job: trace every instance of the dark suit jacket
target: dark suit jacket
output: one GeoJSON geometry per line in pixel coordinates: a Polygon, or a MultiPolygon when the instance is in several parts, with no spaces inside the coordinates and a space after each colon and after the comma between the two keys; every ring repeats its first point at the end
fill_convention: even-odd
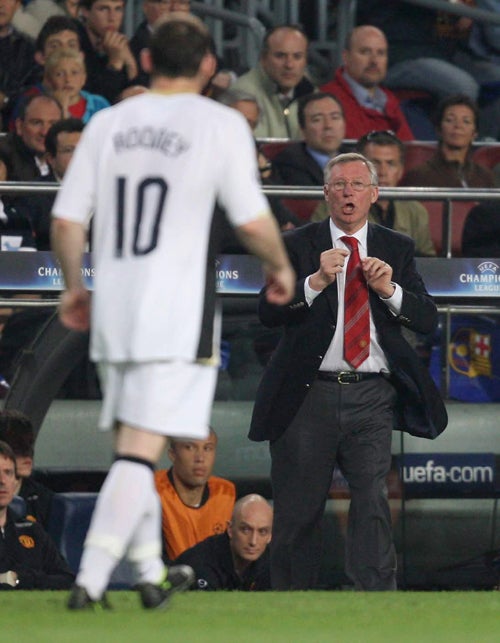
{"type": "MultiPolygon", "coordinates": [[[[259,303],[260,320],[268,327],[284,326],[283,335],[265,370],[256,398],[249,437],[256,441],[277,439],[291,423],[315,378],[322,360],[336,330],[338,299],[336,282],[327,287],[314,301],[311,307],[306,304],[304,293],[305,278],[319,269],[320,253],[332,247],[328,218],[320,223],[312,223],[284,235],[288,252],[298,278],[294,299],[286,306],[273,305],[268,303],[262,290],[259,303]]],[[[409,237],[375,224],[369,224],[367,241],[368,255],[378,257],[393,267],[393,280],[404,289],[400,316],[394,316],[376,294],[370,290],[370,307],[381,345],[389,364],[392,381],[399,395],[394,427],[420,437],[436,438],[447,425],[447,413],[440,395],[430,375],[401,333],[401,325],[419,333],[430,333],[436,328],[438,316],[436,307],[416,269],[414,258],[414,242],[409,237]]]]}
{"type": "Polygon", "coordinates": [[[308,152],[304,142],[289,145],[277,155],[272,162],[273,170],[276,180],[285,185],[312,186],[322,186],[324,182],[323,174],[323,170],[314,158],[308,152]]]}
{"type": "Polygon", "coordinates": [[[27,147],[20,136],[13,132],[0,139],[0,151],[10,158],[11,164],[8,180],[11,181],[27,181],[25,182],[39,181],[41,177],[40,171],[36,163],[34,152],[27,147]]]}

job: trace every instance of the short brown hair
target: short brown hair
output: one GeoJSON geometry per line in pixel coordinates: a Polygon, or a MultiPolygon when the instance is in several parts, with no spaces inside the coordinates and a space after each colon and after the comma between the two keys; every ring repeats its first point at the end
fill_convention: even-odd
{"type": "Polygon", "coordinates": [[[16,456],[33,456],[35,439],[34,429],[30,420],[25,414],[19,411],[7,409],[0,412],[0,440],[8,444],[11,449],[16,456]]]}
{"type": "Polygon", "coordinates": [[[12,461],[14,466],[15,474],[17,478],[16,458],[14,453],[12,449],[9,444],[4,441],[0,440],[0,455],[12,461]]]}
{"type": "Polygon", "coordinates": [[[150,39],[149,47],[153,69],[153,74],[173,78],[183,77],[194,78],[198,72],[203,58],[210,53],[214,54],[215,48],[211,35],[203,23],[193,16],[183,14],[183,18],[167,18],[158,22],[150,39]]]}

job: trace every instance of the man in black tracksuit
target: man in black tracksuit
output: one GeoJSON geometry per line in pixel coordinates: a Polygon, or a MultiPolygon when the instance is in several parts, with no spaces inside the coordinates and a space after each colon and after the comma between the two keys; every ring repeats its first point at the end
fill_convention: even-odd
{"type": "Polygon", "coordinates": [[[73,583],[74,575],[49,536],[39,524],[18,516],[8,507],[14,496],[16,480],[15,457],[10,447],[4,442],[0,442],[0,589],[68,589],[73,583]]]}

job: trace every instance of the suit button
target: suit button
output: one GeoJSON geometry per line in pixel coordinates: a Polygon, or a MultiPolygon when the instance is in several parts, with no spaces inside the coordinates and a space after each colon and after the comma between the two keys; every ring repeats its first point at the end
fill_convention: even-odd
{"type": "Polygon", "coordinates": [[[318,357],[318,359],[322,360],[323,358],[323,356],[321,355],[316,356],[318,357]]]}
{"type": "Polygon", "coordinates": [[[306,388],[310,388],[310,384],[308,382],[305,386],[306,388]]]}

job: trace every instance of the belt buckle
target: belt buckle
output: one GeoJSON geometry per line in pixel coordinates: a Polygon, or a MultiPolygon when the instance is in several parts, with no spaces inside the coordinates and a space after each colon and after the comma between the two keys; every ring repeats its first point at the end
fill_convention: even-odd
{"type": "Polygon", "coordinates": [[[337,378],[337,383],[344,385],[348,385],[352,383],[356,383],[360,381],[360,378],[358,374],[352,372],[344,371],[338,373],[337,378]]]}

